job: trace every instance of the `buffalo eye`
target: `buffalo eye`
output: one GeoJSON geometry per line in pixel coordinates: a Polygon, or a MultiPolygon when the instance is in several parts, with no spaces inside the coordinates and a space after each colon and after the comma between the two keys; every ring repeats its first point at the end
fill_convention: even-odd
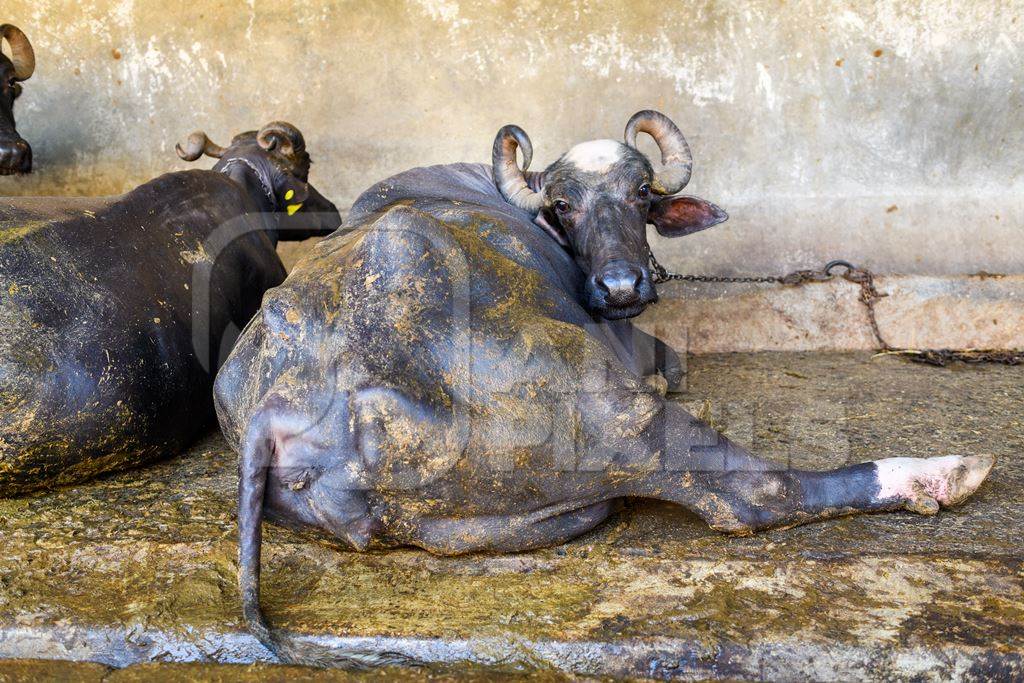
{"type": "Polygon", "coordinates": [[[651,188],[648,183],[644,183],[638,188],[637,193],[638,197],[642,200],[646,200],[650,198],[651,192],[651,188]]]}
{"type": "Polygon", "coordinates": [[[569,212],[571,207],[568,203],[563,200],[556,200],[554,203],[554,207],[556,211],[560,214],[565,214],[569,212]]]}

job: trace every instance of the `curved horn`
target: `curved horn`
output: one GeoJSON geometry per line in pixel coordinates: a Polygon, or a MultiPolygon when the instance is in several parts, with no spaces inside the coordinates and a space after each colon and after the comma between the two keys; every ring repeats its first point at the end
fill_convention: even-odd
{"type": "Polygon", "coordinates": [[[35,60],[34,51],[29,41],[23,32],[15,26],[3,23],[0,27],[0,35],[10,44],[12,52],[12,61],[15,71],[14,80],[21,81],[29,79],[33,74],[35,67],[35,60]]]}
{"type": "Polygon", "coordinates": [[[286,122],[276,121],[263,126],[257,134],[257,142],[264,149],[268,151],[275,151],[286,156],[290,156],[299,151],[305,150],[305,142],[302,134],[295,126],[286,122]]]}
{"type": "Polygon", "coordinates": [[[194,161],[200,158],[203,154],[218,159],[222,157],[226,149],[212,142],[203,131],[194,131],[188,138],[184,146],[179,143],[175,148],[180,158],[186,161],[194,161]]]}
{"type": "Polygon", "coordinates": [[[533,213],[539,212],[543,205],[543,195],[529,188],[524,171],[529,168],[532,157],[532,145],[528,136],[519,126],[509,124],[501,128],[496,136],[492,150],[492,161],[494,180],[502,196],[512,205],[533,213]],[[516,149],[521,147],[523,154],[523,169],[518,168],[516,156],[516,149]]]}
{"type": "Polygon", "coordinates": [[[684,136],[675,124],[665,115],[653,110],[642,110],[633,115],[626,125],[624,138],[627,145],[636,149],[637,134],[641,132],[649,134],[658,145],[662,155],[663,169],[656,174],[652,185],[655,192],[664,195],[671,195],[681,190],[689,181],[692,170],[692,155],[684,136]]]}

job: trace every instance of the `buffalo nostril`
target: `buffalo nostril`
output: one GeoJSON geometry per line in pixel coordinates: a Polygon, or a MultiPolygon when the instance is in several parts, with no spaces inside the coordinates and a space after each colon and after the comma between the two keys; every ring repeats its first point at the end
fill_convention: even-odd
{"type": "Polygon", "coordinates": [[[599,277],[595,278],[595,283],[605,295],[608,302],[617,305],[625,305],[633,303],[640,298],[639,288],[644,274],[640,269],[630,266],[615,266],[605,270],[599,277]]]}
{"type": "Polygon", "coordinates": [[[31,168],[32,151],[28,142],[20,138],[0,142],[0,174],[5,175],[28,172],[31,168]]]}
{"type": "Polygon", "coordinates": [[[597,284],[603,289],[610,292],[616,290],[635,290],[639,285],[643,274],[629,269],[628,271],[618,271],[603,274],[598,280],[597,284]]]}

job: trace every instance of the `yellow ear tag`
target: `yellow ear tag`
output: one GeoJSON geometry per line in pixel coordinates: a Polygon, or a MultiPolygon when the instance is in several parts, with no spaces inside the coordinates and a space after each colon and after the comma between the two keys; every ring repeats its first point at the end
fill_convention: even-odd
{"type": "Polygon", "coordinates": [[[284,197],[286,201],[291,200],[294,196],[294,189],[290,189],[286,192],[284,197]]]}
{"type": "Polygon", "coordinates": [[[287,205],[287,212],[289,216],[294,215],[302,206],[301,202],[300,204],[287,205]]]}

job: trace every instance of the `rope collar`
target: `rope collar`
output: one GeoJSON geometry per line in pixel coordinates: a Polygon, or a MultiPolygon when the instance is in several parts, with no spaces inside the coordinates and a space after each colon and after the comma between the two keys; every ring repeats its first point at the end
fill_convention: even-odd
{"type": "Polygon", "coordinates": [[[225,161],[221,169],[221,173],[226,173],[235,163],[240,163],[246,166],[254,173],[262,188],[265,194],[270,201],[272,206],[276,204],[276,200],[270,185],[269,181],[256,165],[243,157],[235,157],[225,161]]]}

